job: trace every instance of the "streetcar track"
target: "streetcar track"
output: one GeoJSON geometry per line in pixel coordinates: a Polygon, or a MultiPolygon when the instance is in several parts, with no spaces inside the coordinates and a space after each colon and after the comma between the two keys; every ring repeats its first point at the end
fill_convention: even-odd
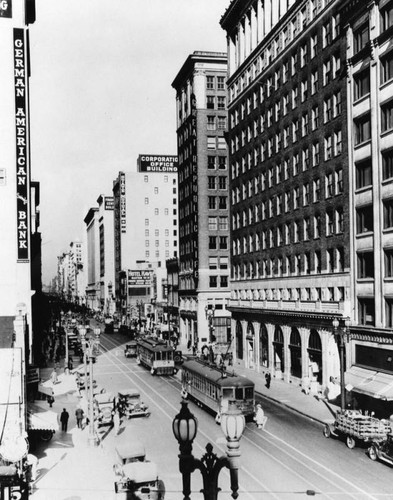
{"type": "MultiPolygon", "coordinates": [[[[331,469],[297,449],[288,443],[268,431],[264,431],[264,436],[251,429],[247,428],[250,432],[265,440],[271,445],[290,458],[328,483],[339,489],[345,494],[353,498],[357,498],[359,493],[373,500],[377,500],[373,494],[367,492],[331,469]],[[339,479],[344,483],[357,490],[353,492],[346,491],[343,487],[339,486],[331,479],[325,477],[322,472],[317,471],[300,459],[293,456],[293,452],[299,455],[303,460],[305,459],[326,472],[339,479]],[[288,447],[291,451],[287,451],[282,448],[288,447]],[[276,444],[273,440],[278,441],[280,445],[276,444]],[[266,438],[267,434],[271,439],[266,438]]],[[[243,434],[243,438],[281,466],[300,479],[314,485],[307,479],[299,473],[295,471],[279,459],[270,454],[248,437],[243,434]]],[[[171,407],[177,412],[177,408],[167,401],[154,389],[149,386],[135,371],[131,372],[145,385],[152,390],[171,407]]],[[[118,355],[114,354],[110,349],[101,345],[100,347],[108,351],[104,355],[115,357],[120,364],[124,367],[129,368],[129,365],[122,360],[117,359],[118,355]]],[[[160,379],[170,386],[180,385],[180,381],[174,376],[160,379]]],[[[251,477],[257,483],[264,487],[266,492],[270,489],[251,473],[242,466],[241,470],[251,477]]],[[[114,345],[114,347],[119,347],[113,340],[107,338],[106,340],[114,345]]],[[[209,439],[209,436],[202,431],[200,431],[205,438],[209,439]]],[[[329,499],[335,493],[324,493],[324,495],[328,495],[329,499]]],[[[172,417],[166,412],[163,413],[172,421],[172,417]]],[[[278,498],[274,492],[268,492],[276,498],[278,498]]],[[[226,451],[223,448],[217,445],[222,451],[226,451]]],[[[131,378],[127,373],[122,372],[128,377],[131,378]]],[[[141,373],[146,370],[138,370],[141,373]]],[[[319,488],[314,488],[318,492],[319,488]]]]}
{"type": "MultiPolygon", "coordinates": [[[[160,395],[154,388],[150,386],[137,373],[133,372],[131,373],[137,377],[137,378],[153,392],[171,408],[178,413],[178,408],[177,408],[160,395]]],[[[241,466],[241,470],[247,474],[258,484],[266,491],[270,489],[259,479],[255,477],[248,471],[247,471],[241,466]]],[[[139,390],[143,390],[141,386],[134,382],[129,374],[129,365],[122,361],[118,360],[124,367],[128,368],[128,370],[122,372],[126,377],[133,381],[134,384],[139,390]]],[[[161,412],[167,416],[171,423],[173,420],[173,416],[168,414],[161,406],[159,408],[161,412]]],[[[239,484],[239,491],[249,496],[253,500],[254,500],[252,495],[242,487],[239,484]]],[[[205,432],[200,429],[200,435],[204,436],[206,439],[210,440],[209,436],[205,432]]],[[[100,345],[100,349],[107,349],[107,354],[116,357],[111,353],[109,349],[102,345],[100,345]]],[[[199,449],[205,452],[205,449],[197,443],[194,443],[199,449]]],[[[217,449],[218,447],[223,453],[225,450],[224,448],[216,443],[217,449]]],[[[278,500],[280,498],[274,493],[268,493],[278,500]]],[[[158,406],[157,402],[152,398],[148,396],[151,401],[157,406],[158,406]]],[[[229,472],[224,469],[225,474],[229,477],[229,472]]],[[[105,339],[110,342],[114,342],[109,339],[105,339]]]]}

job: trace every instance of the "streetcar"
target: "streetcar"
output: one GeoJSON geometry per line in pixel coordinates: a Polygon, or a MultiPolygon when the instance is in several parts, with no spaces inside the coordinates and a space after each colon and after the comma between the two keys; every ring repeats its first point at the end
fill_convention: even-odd
{"type": "Polygon", "coordinates": [[[150,369],[152,375],[172,375],[177,372],[177,368],[175,368],[174,353],[174,348],[167,343],[167,342],[157,338],[151,337],[145,337],[137,340],[137,363],[142,365],[150,369]]]}
{"type": "Polygon", "coordinates": [[[254,413],[255,398],[254,393],[255,386],[254,382],[245,377],[236,375],[235,372],[228,372],[224,371],[218,367],[204,362],[198,359],[184,361],[181,367],[182,373],[182,396],[195,401],[202,406],[216,414],[216,421],[220,422],[221,415],[228,408],[229,400],[235,400],[238,408],[240,409],[247,420],[252,420],[254,413]]]}

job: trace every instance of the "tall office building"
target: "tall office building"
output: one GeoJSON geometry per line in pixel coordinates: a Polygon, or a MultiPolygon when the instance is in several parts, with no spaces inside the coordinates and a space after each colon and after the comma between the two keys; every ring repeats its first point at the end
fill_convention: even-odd
{"type": "Polygon", "coordinates": [[[179,166],[179,299],[180,341],[189,345],[196,344],[200,348],[214,340],[225,348],[228,338],[230,323],[230,315],[226,308],[226,301],[229,296],[229,213],[227,147],[224,134],[227,128],[226,94],[227,58],[226,53],[206,52],[195,52],[187,58],[172,84],[176,92],[177,114],[177,131],[179,166]]]}
{"type": "Polygon", "coordinates": [[[345,317],[352,316],[351,304],[350,201],[348,172],[346,87],[345,68],[345,40],[340,34],[339,0],[234,0],[221,18],[221,26],[227,32],[229,67],[228,90],[229,131],[228,135],[231,207],[231,298],[229,302],[236,345],[235,356],[237,362],[262,373],[269,371],[276,377],[298,384],[310,384],[313,391],[322,390],[332,376],[337,377],[340,373],[339,356],[332,323],[336,318],[342,325],[345,317]]]}
{"type": "Polygon", "coordinates": [[[147,304],[159,305],[161,315],[165,299],[163,289],[166,282],[166,260],[177,256],[178,248],[178,183],[177,179],[178,161],[177,156],[165,155],[143,154],[138,156],[137,171],[120,172],[113,186],[114,205],[115,285],[118,312],[125,318],[144,316],[152,310],[147,304]]]}

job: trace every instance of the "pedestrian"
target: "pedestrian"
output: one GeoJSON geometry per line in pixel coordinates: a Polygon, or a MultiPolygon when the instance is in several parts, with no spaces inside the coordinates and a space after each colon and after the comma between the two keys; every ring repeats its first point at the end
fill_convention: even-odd
{"type": "Polygon", "coordinates": [[[73,369],[73,361],[72,357],[69,357],[68,360],[68,368],[71,372],[73,369]]]}
{"type": "Polygon", "coordinates": [[[265,387],[269,389],[270,388],[271,380],[271,376],[270,372],[267,372],[265,376],[265,380],[266,382],[265,387]]]}
{"type": "Polygon", "coordinates": [[[62,428],[62,431],[67,432],[68,421],[69,419],[69,414],[64,407],[63,410],[60,416],[60,420],[62,428]]]}
{"type": "Polygon", "coordinates": [[[118,435],[120,427],[120,419],[119,412],[116,410],[114,410],[113,417],[113,423],[115,435],[118,435]]]}
{"type": "Polygon", "coordinates": [[[51,408],[52,408],[53,404],[55,400],[53,396],[54,395],[48,395],[47,400],[48,403],[51,408]]]}
{"type": "Polygon", "coordinates": [[[77,427],[81,429],[84,427],[82,425],[84,417],[84,412],[82,408],[78,407],[75,412],[76,419],[77,423],[77,427]]]}
{"type": "Polygon", "coordinates": [[[53,385],[57,384],[58,380],[57,376],[57,372],[55,368],[54,368],[51,374],[50,378],[52,382],[53,385]]]}
{"type": "Polygon", "coordinates": [[[255,421],[258,428],[259,429],[263,429],[265,426],[267,419],[267,418],[264,414],[264,412],[261,406],[262,405],[258,403],[256,406],[255,414],[254,417],[254,421],[255,421]]]}

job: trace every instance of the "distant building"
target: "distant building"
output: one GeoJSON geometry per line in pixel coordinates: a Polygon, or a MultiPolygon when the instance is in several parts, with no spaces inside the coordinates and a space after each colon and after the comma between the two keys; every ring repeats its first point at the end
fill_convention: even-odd
{"type": "Polygon", "coordinates": [[[178,189],[177,185],[178,157],[169,155],[142,154],[138,158],[136,172],[120,172],[113,185],[114,209],[114,251],[115,273],[115,290],[117,302],[117,309],[125,321],[135,320],[142,315],[145,320],[147,313],[151,314],[151,307],[147,308],[147,304],[152,304],[161,317],[165,303],[163,284],[166,280],[165,260],[178,256],[178,189]]]}
{"type": "Polygon", "coordinates": [[[298,384],[311,384],[313,392],[322,390],[332,376],[340,376],[339,356],[332,324],[334,317],[341,321],[351,315],[351,283],[350,208],[351,196],[348,171],[347,104],[347,90],[345,72],[345,40],[342,36],[340,18],[341,1],[317,1],[233,0],[220,21],[227,34],[229,66],[228,91],[229,130],[228,134],[231,206],[231,297],[228,307],[232,313],[232,330],[236,344],[235,361],[262,373],[269,371],[276,377],[298,384]]]}
{"type": "Polygon", "coordinates": [[[226,350],[230,323],[230,313],[226,309],[226,301],[229,297],[229,212],[227,146],[224,135],[227,129],[227,108],[226,97],[227,59],[226,53],[209,52],[193,52],[185,61],[172,84],[176,92],[177,118],[177,132],[179,163],[179,301],[180,341],[190,346],[195,344],[200,348],[207,344],[215,341],[226,350]]]}
{"type": "Polygon", "coordinates": [[[91,309],[104,314],[113,315],[116,311],[114,292],[115,275],[114,252],[114,201],[112,196],[108,196],[100,195],[97,200],[98,207],[91,208],[84,219],[86,226],[86,239],[87,243],[86,254],[86,269],[84,273],[86,280],[86,305],[91,309]]]}

